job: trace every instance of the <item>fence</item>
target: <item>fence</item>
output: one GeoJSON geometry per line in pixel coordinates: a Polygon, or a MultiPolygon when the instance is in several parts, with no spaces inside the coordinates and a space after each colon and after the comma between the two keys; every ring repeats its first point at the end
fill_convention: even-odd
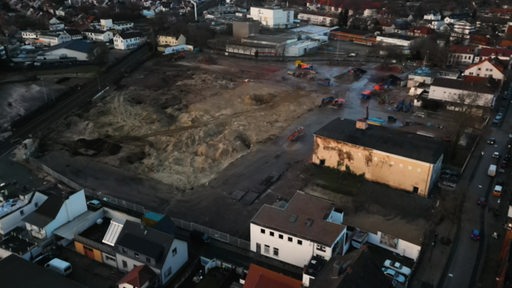
{"type": "MultiPolygon", "coordinates": [[[[215,239],[246,250],[250,250],[250,242],[230,235],[226,233],[201,225],[176,218],[171,217],[177,227],[190,231],[199,231],[215,239]]],[[[88,189],[84,189],[86,195],[97,198],[104,202],[111,204],[117,207],[123,208],[143,215],[146,211],[144,206],[120,199],[101,192],[96,193],[88,189]]],[[[40,168],[47,173],[56,179],[64,183],[74,189],[79,190],[84,187],[57,172],[42,163],[36,159],[32,158],[29,158],[29,162],[35,166],[40,168]]]]}

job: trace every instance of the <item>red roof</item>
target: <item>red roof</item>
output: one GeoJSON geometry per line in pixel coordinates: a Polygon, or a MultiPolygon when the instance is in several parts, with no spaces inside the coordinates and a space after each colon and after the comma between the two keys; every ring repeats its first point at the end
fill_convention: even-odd
{"type": "Polygon", "coordinates": [[[476,47],[474,46],[453,45],[452,45],[449,49],[450,54],[451,53],[460,54],[473,54],[475,50],[476,47]]]}
{"type": "Polygon", "coordinates": [[[421,26],[419,27],[415,27],[410,29],[410,31],[416,35],[428,35],[433,33],[435,31],[431,28],[426,26],[421,26]]]}
{"type": "Polygon", "coordinates": [[[139,288],[145,285],[146,283],[151,281],[156,275],[154,271],[152,269],[145,265],[139,265],[134,268],[121,279],[118,283],[119,284],[126,283],[131,285],[136,288],[139,288]]]}
{"type": "Polygon", "coordinates": [[[489,62],[492,65],[499,71],[502,73],[504,73],[505,69],[505,67],[501,60],[500,60],[496,58],[487,58],[466,68],[466,70],[471,69],[471,68],[479,65],[485,62],[489,62]]]}
{"type": "Polygon", "coordinates": [[[505,48],[482,48],[480,51],[480,57],[493,57],[491,56],[498,57],[510,57],[512,54],[512,50],[505,48]]]}
{"type": "Polygon", "coordinates": [[[251,264],[248,271],[248,274],[245,280],[244,288],[301,288],[302,282],[284,275],[267,269],[254,264],[251,264]]]}
{"type": "MultiPolygon", "coordinates": [[[[488,37],[485,35],[481,35],[471,34],[470,37],[469,43],[481,46],[491,46],[492,42],[492,40],[488,37]]],[[[494,46],[493,44],[492,46],[494,46]]]]}
{"type": "Polygon", "coordinates": [[[512,40],[502,40],[499,44],[500,47],[512,47],[512,40]]]}

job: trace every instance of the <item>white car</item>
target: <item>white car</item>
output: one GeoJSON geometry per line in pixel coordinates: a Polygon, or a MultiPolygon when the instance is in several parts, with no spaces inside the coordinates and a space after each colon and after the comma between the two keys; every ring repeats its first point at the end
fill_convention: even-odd
{"type": "Polygon", "coordinates": [[[394,270],[406,276],[409,276],[411,273],[412,272],[410,268],[402,265],[401,263],[387,259],[386,261],[385,259],[384,266],[385,268],[389,268],[394,270]]]}
{"type": "Polygon", "coordinates": [[[392,269],[384,267],[383,266],[382,270],[385,275],[393,280],[394,283],[395,281],[401,284],[405,284],[406,280],[405,277],[396,271],[392,269]]]}
{"type": "Polygon", "coordinates": [[[492,158],[496,158],[496,159],[500,158],[500,153],[499,152],[495,152],[492,154],[492,158]]]}

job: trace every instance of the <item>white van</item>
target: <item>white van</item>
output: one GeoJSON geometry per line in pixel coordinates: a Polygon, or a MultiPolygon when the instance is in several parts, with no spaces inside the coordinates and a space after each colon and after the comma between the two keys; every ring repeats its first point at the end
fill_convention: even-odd
{"type": "Polygon", "coordinates": [[[44,267],[50,270],[52,270],[60,274],[65,276],[70,274],[72,272],[72,268],[71,264],[58,258],[55,258],[50,261],[44,265],[44,267]]]}

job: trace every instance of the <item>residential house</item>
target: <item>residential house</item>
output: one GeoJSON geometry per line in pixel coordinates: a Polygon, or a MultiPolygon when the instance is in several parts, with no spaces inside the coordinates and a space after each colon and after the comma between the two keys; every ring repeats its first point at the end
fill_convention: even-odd
{"type": "Polygon", "coordinates": [[[99,29],[104,31],[112,29],[114,29],[114,27],[112,19],[100,19],[99,28],[99,29]]]}
{"type": "Polygon", "coordinates": [[[391,279],[385,276],[381,269],[382,263],[377,262],[377,258],[364,246],[360,249],[354,250],[342,256],[338,255],[332,258],[320,268],[316,269],[315,263],[310,263],[304,272],[303,279],[303,284],[307,283],[306,279],[310,278],[309,288],[327,288],[350,287],[376,287],[389,288],[394,287],[391,279]]]}
{"type": "Polygon", "coordinates": [[[350,245],[347,235],[346,226],[342,224],[344,215],[342,211],[336,209],[332,203],[324,199],[309,195],[299,191],[286,203],[279,203],[279,205],[263,205],[251,220],[250,227],[250,248],[253,252],[300,267],[306,265],[313,256],[319,256],[327,260],[337,254],[344,254],[350,245]]]}
{"type": "Polygon", "coordinates": [[[173,46],[182,45],[186,44],[186,37],[182,34],[178,34],[180,35],[158,35],[157,38],[157,44],[160,46],[173,46]]]}
{"type": "Polygon", "coordinates": [[[76,29],[65,29],[65,32],[71,36],[71,40],[79,40],[83,39],[83,36],[81,31],[76,29]]]}
{"type": "Polygon", "coordinates": [[[440,174],[443,158],[443,143],[439,140],[426,136],[406,132],[382,126],[369,125],[364,121],[358,121],[336,118],[314,133],[314,149],[311,161],[316,164],[363,176],[367,180],[388,185],[395,188],[415,193],[423,197],[428,197],[440,174]]]}
{"type": "Polygon", "coordinates": [[[287,276],[262,267],[255,264],[250,264],[244,283],[243,288],[270,288],[274,287],[285,288],[302,288],[302,282],[287,276]]]}
{"type": "Polygon", "coordinates": [[[489,47],[494,46],[493,41],[493,39],[492,39],[485,34],[483,34],[485,35],[472,33],[471,35],[470,33],[468,45],[471,45],[481,47],[489,47]]]}
{"type": "Polygon", "coordinates": [[[118,22],[113,22],[113,29],[114,29],[119,32],[121,31],[125,31],[130,30],[134,28],[134,23],[130,21],[120,21],[118,22]]]}
{"type": "Polygon", "coordinates": [[[416,26],[418,27],[414,27],[410,28],[408,35],[415,37],[426,37],[434,33],[434,29],[430,28],[432,27],[424,26],[416,26]]]}
{"type": "Polygon", "coordinates": [[[476,28],[475,24],[469,22],[464,20],[459,20],[461,21],[456,21],[452,23],[453,27],[451,32],[450,34],[450,38],[451,40],[460,39],[465,40],[463,39],[468,39],[470,38],[470,34],[474,32],[476,28]]]}
{"type": "Polygon", "coordinates": [[[65,42],[59,45],[53,46],[49,49],[44,52],[44,56],[41,56],[47,59],[74,59],[77,61],[89,61],[94,60],[95,52],[96,49],[94,43],[88,40],[73,40],[71,41],[65,42]]]}
{"type": "Polygon", "coordinates": [[[5,235],[12,230],[17,227],[23,225],[22,218],[36,210],[48,197],[40,192],[32,192],[27,194],[18,196],[7,200],[0,204],[0,235],[5,235]]]}
{"type": "Polygon", "coordinates": [[[506,76],[505,73],[507,65],[497,58],[484,58],[486,59],[481,61],[466,68],[463,75],[468,76],[473,76],[491,78],[498,80],[502,82],[504,81],[506,76]]]}
{"type": "Polygon", "coordinates": [[[49,20],[49,30],[52,31],[64,30],[65,26],[63,22],[59,21],[57,18],[53,17],[53,18],[49,20]]]}
{"type": "Polygon", "coordinates": [[[90,40],[96,41],[107,42],[111,41],[114,37],[113,32],[111,31],[107,31],[96,29],[87,29],[82,32],[85,37],[90,40]]]}
{"type": "Polygon", "coordinates": [[[135,267],[120,280],[117,284],[118,288],[146,288],[155,287],[157,284],[157,276],[155,272],[150,268],[146,265],[141,265],[135,267]]]}
{"type": "Polygon", "coordinates": [[[65,32],[61,32],[43,32],[39,33],[38,38],[36,42],[40,43],[44,45],[51,46],[57,45],[63,43],[67,41],[71,41],[71,36],[65,32]]]}
{"type": "Polygon", "coordinates": [[[452,110],[459,110],[463,107],[470,106],[476,109],[472,112],[482,114],[484,110],[492,108],[494,104],[495,98],[498,92],[499,84],[489,84],[490,79],[483,77],[477,77],[465,76],[462,80],[446,78],[435,78],[430,88],[428,99],[439,101],[445,104],[446,108],[452,110]]]}
{"type": "Polygon", "coordinates": [[[174,235],[127,220],[124,224],[122,229],[117,239],[115,249],[118,268],[122,271],[127,272],[140,265],[148,265],[158,276],[158,283],[165,286],[169,281],[183,266],[188,260],[188,250],[187,243],[174,237],[174,235]]]}
{"type": "Polygon", "coordinates": [[[94,225],[90,225],[78,233],[74,233],[73,239],[76,252],[98,262],[106,264],[118,269],[116,256],[115,245],[125,222],[129,220],[136,223],[140,223],[140,219],[133,217],[121,212],[104,207],[99,209],[96,221],[94,225]]]}
{"type": "Polygon", "coordinates": [[[37,39],[39,33],[35,31],[21,31],[21,35],[23,39],[37,39]]]}
{"type": "Polygon", "coordinates": [[[28,214],[23,218],[26,228],[34,238],[43,239],[50,238],[53,234],[54,230],[63,225],[71,221],[86,211],[87,211],[86,201],[84,191],[83,189],[70,195],[60,195],[52,194],[41,204],[37,210],[28,214]]]}
{"type": "Polygon", "coordinates": [[[478,50],[478,54],[475,58],[475,62],[479,62],[483,60],[494,58],[499,58],[497,59],[502,60],[502,64],[504,64],[505,69],[511,61],[512,51],[511,49],[503,48],[482,48],[478,50]]]}
{"type": "Polygon", "coordinates": [[[126,50],[133,49],[138,47],[144,43],[146,39],[142,34],[142,33],[136,31],[132,31],[130,32],[123,32],[116,34],[114,38],[113,37],[114,47],[115,49],[126,50]]]}
{"type": "Polygon", "coordinates": [[[473,63],[474,61],[476,51],[476,47],[474,46],[452,45],[449,49],[447,64],[452,65],[469,65],[473,63]]]}
{"type": "Polygon", "coordinates": [[[408,52],[412,42],[417,38],[413,37],[396,33],[392,33],[388,34],[376,35],[376,41],[384,45],[391,45],[403,47],[402,49],[406,52],[408,52]]]}
{"type": "Polygon", "coordinates": [[[85,288],[88,287],[63,276],[56,273],[50,273],[47,269],[25,260],[15,255],[10,255],[0,260],[0,278],[2,282],[2,287],[12,287],[35,288],[47,287],[60,288],[85,288]]]}
{"type": "Polygon", "coordinates": [[[292,9],[272,8],[255,7],[251,7],[249,17],[261,23],[262,26],[270,28],[286,28],[290,27],[294,25],[294,12],[292,9]]]}

